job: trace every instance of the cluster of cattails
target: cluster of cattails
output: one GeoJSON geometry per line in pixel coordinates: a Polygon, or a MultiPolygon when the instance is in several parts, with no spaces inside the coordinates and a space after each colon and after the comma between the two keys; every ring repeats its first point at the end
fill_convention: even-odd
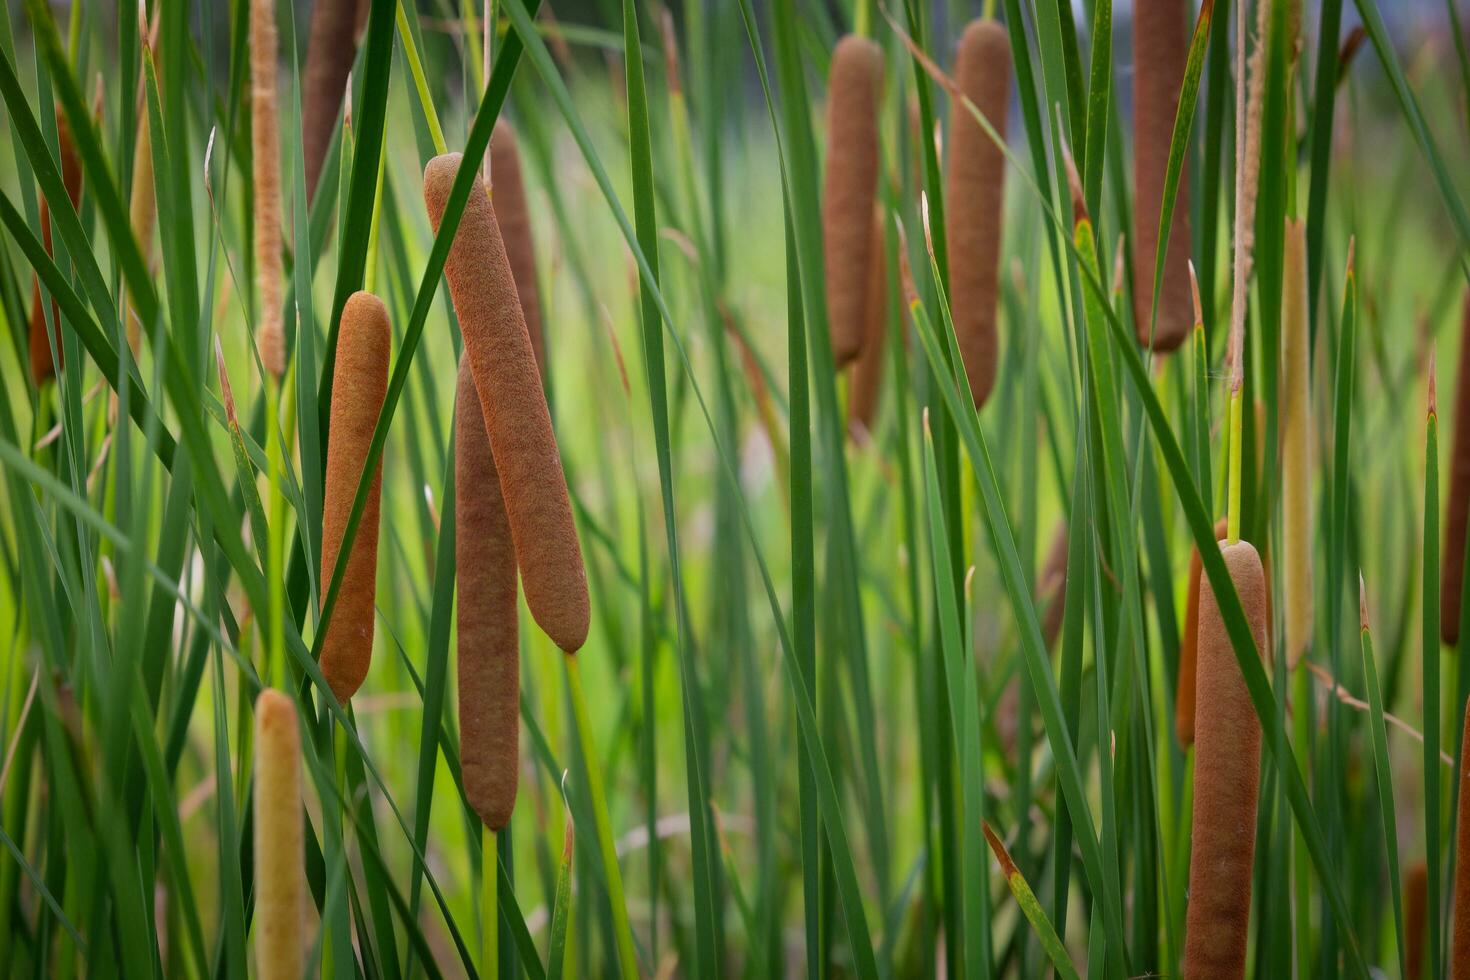
{"type": "MultiPolygon", "coordinates": [[[[46,315],[38,276],[33,276],[32,295],[29,322],[29,356],[31,375],[34,383],[38,386],[55,375],[61,364],[52,359],[51,336],[48,332],[46,315]]],[[[73,209],[79,206],[82,188],[82,172],[80,162],[65,118],[58,109],[56,115],[57,133],[63,183],[73,209]]],[[[53,254],[50,212],[48,203],[43,196],[39,204],[43,244],[48,255],[53,254]]],[[[64,356],[59,328],[55,335],[57,361],[64,356]]],[[[51,322],[59,326],[59,310],[53,300],[51,322]]]]}

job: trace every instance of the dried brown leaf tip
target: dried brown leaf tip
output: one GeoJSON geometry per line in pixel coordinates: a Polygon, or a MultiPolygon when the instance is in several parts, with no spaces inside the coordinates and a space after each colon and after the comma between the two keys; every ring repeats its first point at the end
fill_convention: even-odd
{"type": "Polygon", "coordinates": [[[1359,601],[1360,623],[1360,630],[1366,633],[1369,629],[1369,622],[1366,589],[1365,583],[1361,572],[1359,578],[1359,601]]]}
{"type": "Polygon", "coordinates": [[[1427,415],[1437,418],[1437,353],[1431,350],[1428,361],[1427,374],[1427,415]]]}
{"type": "Polygon", "coordinates": [[[234,427],[238,424],[232,391],[227,372],[219,337],[215,335],[214,342],[218,373],[221,390],[221,396],[229,423],[234,427]]]}
{"type": "Polygon", "coordinates": [[[982,822],[982,829],[987,842],[1001,867],[1004,876],[1008,879],[1018,874],[1019,871],[1003,842],[998,837],[988,822],[982,822]]]}

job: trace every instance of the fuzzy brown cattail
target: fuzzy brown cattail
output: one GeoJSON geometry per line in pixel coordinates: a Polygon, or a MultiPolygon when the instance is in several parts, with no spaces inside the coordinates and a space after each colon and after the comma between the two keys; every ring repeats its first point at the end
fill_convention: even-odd
{"type": "MultiPolygon", "coordinates": [[[[49,335],[41,295],[39,277],[33,275],[32,298],[29,323],[29,356],[32,379],[37,386],[53,376],[64,361],[59,318],[59,306],[52,302],[52,321],[55,326],[58,363],[53,363],[49,335]]],[[[63,182],[73,210],[79,206],[82,187],[82,169],[65,119],[59,109],[56,114],[58,144],[63,182]]],[[[48,255],[53,255],[51,221],[47,202],[43,196],[40,202],[40,217],[43,244],[48,255]]]]}
{"type": "Polygon", "coordinates": [[[1283,276],[1282,335],[1283,350],[1282,395],[1282,481],[1286,654],[1289,669],[1294,668],[1312,641],[1311,518],[1311,437],[1310,366],[1305,221],[1287,218],[1283,276]]]}
{"type": "Polygon", "coordinates": [[[518,628],[516,555],[483,412],[467,356],[461,360],[456,397],[455,481],[458,495],[456,507],[456,554],[458,585],[457,650],[461,756],[464,788],[471,804],[489,829],[497,832],[508,825],[516,798],[518,778],[519,633],[518,628]]]}
{"type": "MultiPolygon", "coordinates": [[[[996,322],[1005,170],[1005,156],[958,97],[951,104],[951,129],[946,197],[950,306],[956,338],[976,408],[984,405],[994,385],[999,351],[996,322]]],[[[961,93],[976,106],[999,136],[1004,137],[1010,84],[1011,60],[1007,31],[993,19],[971,21],[961,37],[954,77],[961,93]]]]}
{"type": "Polygon", "coordinates": [[[1457,837],[1456,842],[1451,941],[1451,980],[1467,980],[1470,976],[1470,768],[1464,765],[1465,760],[1470,760],[1470,725],[1466,725],[1463,736],[1460,758],[1462,762],[1458,800],[1457,837]]]}
{"type": "Polygon", "coordinates": [[[255,704],[254,846],[256,975],[263,980],[293,980],[301,975],[304,958],[302,917],[305,910],[304,837],[299,733],[296,707],[288,696],[269,687],[261,692],[255,704]]]}
{"type": "Polygon", "coordinates": [[[827,153],[822,204],[827,307],[834,364],[840,369],[854,359],[860,351],[865,323],[866,278],[870,270],[871,224],[879,169],[877,107],[883,72],[882,49],[871,39],[849,34],[839,41],[832,54],[829,78],[827,153]]]}
{"type": "Polygon", "coordinates": [[[1148,344],[1152,325],[1153,349],[1162,352],[1175,350],[1189,335],[1193,322],[1188,269],[1190,243],[1188,182],[1187,171],[1182,168],[1170,224],[1156,323],[1151,321],[1153,289],[1167,166],[1184,73],[1188,45],[1186,0],[1138,0],[1134,5],[1134,116],[1135,150],[1134,303],[1136,331],[1140,344],[1148,344]]]}
{"type": "Polygon", "coordinates": [[[853,365],[848,407],[849,430],[855,435],[872,433],[885,364],[885,344],[889,315],[887,262],[881,214],[874,208],[870,252],[871,269],[866,283],[865,314],[866,323],[861,351],[853,365]]]}
{"type": "MultiPolygon", "coordinates": [[[[1209,579],[1200,582],[1200,612],[1197,663],[1196,751],[1190,874],[1183,976],[1188,980],[1244,977],[1245,967],[1262,731],[1209,579]]],[[[1239,597],[1258,652],[1266,649],[1266,589],[1260,555],[1248,541],[1221,545],[1221,555],[1239,597]]]]}
{"type": "Polygon", "coordinates": [[[538,368],[544,378],[546,370],[546,358],[532,224],[525,189],[516,134],[511,124],[497,119],[490,144],[491,172],[491,197],[538,368]]]}
{"type": "Polygon", "coordinates": [[[1421,860],[1412,864],[1407,871],[1404,878],[1405,957],[1406,980],[1424,980],[1427,936],[1427,899],[1428,869],[1426,863],[1421,860]]]}
{"type": "Polygon", "coordinates": [[[277,34],[273,0],[250,0],[250,50],[255,273],[259,300],[258,327],[258,346],[264,369],[278,379],[285,373],[285,347],[283,323],[281,199],[279,153],[277,78],[277,34]]]}
{"type": "MultiPolygon", "coordinates": [[[[327,590],[339,558],[341,545],[386,392],[391,336],[388,314],[382,302],[370,293],[358,292],[349,297],[342,314],[334,369],[324,498],[320,587],[327,590]]],[[[373,473],[369,493],[344,571],[321,654],[320,669],[336,697],[345,704],[359,688],[368,670],[373,646],[381,460],[373,473]]]]}
{"type": "MultiPolygon", "coordinates": [[[[1202,562],[1198,548],[1192,546],[1186,596],[1185,618],[1181,638],[1176,689],[1175,724],[1177,738],[1182,748],[1194,744],[1195,736],[1196,678],[1197,645],[1199,632],[1200,588],[1202,573],[1202,562]]],[[[1226,535],[1226,520],[1222,518],[1214,525],[1214,536],[1218,541],[1226,535]]]]}
{"type": "Polygon", "coordinates": [[[1470,292],[1466,293],[1462,315],[1462,332],[1456,392],[1453,441],[1449,467],[1449,491],[1445,516],[1445,538],[1442,556],[1440,637],[1446,645],[1455,646],[1459,637],[1467,520],[1470,515],[1470,292]]]}
{"type": "MultiPolygon", "coordinates": [[[[444,268],[481,402],[500,480],[528,608],[539,625],[562,650],[573,653],[585,642],[591,617],[586,577],[560,456],[510,266],[491,204],[477,172],[444,268]]],[[[433,158],[425,169],[423,195],[436,233],[463,157],[460,153],[450,153],[433,158]]]]}
{"type": "Polygon", "coordinates": [[[302,145],[307,196],[309,201],[314,194],[322,166],[331,144],[346,85],[356,54],[357,0],[315,0],[311,19],[309,41],[302,85],[302,145]]]}

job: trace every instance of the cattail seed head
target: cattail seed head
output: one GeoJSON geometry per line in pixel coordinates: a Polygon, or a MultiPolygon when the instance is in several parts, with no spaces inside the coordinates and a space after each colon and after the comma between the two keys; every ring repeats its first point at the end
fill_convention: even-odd
{"type": "MultiPolygon", "coordinates": [[[[49,378],[54,377],[61,364],[53,363],[38,275],[33,275],[32,297],[29,322],[29,357],[32,380],[38,387],[49,378]]],[[[56,117],[59,157],[63,182],[73,210],[79,206],[82,188],[82,173],[80,161],[64,116],[58,107],[56,117]]],[[[51,220],[47,201],[42,197],[40,201],[40,215],[43,244],[48,255],[53,255],[51,220]]],[[[52,301],[52,320],[56,327],[56,349],[58,358],[64,363],[64,352],[62,348],[59,307],[52,301]]]]}
{"type": "Polygon", "coordinates": [[[282,317],[282,220],[279,155],[277,72],[277,33],[273,0],[251,0],[249,24],[252,124],[252,150],[256,283],[260,304],[257,330],[259,351],[264,368],[272,377],[281,378],[285,369],[285,344],[282,317]]]}
{"type": "Polygon", "coordinates": [[[304,839],[299,731],[296,708],[290,697],[269,687],[261,692],[255,704],[255,756],[254,829],[256,975],[263,980],[294,980],[301,975],[304,956],[302,916],[305,910],[304,839]]]}
{"type": "Polygon", "coordinates": [[[1441,638],[1446,645],[1455,646],[1459,637],[1467,519],[1470,515],[1470,292],[1467,292],[1463,307],[1461,343],[1456,389],[1453,439],[1449,464],[1449,487],[1445,518],[1445,537],[1442,558],[1441,587],[1441,638]]]}
{"type": "Polygon", "coordinates": [[[865,323],[866,278],[870,269],[871,229],[879,166],[877,108],[884,64],[880,47],[872,40],[849,34],[839,41],[832,54],[829,79],[827,153],[822,206],[827,305],[832,349],[836,367],[841,368],[854,359],[860,351],[865,323]]]}
{"type": "MultiPolygon", "coordinates": [[[[1136,333],[1141,344],[1149,343],[1154,280],[1167,167],[1187,55],[1187,5],[1185,0],[1137,0],[1134,6],[1134,114],[1135,147],[1134,302],[1136,333]]],[[[1156,322],[1152,327],[1154,351],[1174,351],[1188,336],[1192,324],[1188,272],[1190,240],[1187,172],[1182,170],[1171,219],[1156,322]]]]}
{"type": "Polygon", "coordinates": [[[458,628],[457,651],[462,771],[466,795],[486,826],[496,832],[508,825],[515,802],[518,779],[519,646],[516,555],[483,412],[467,357],[460,364],[456,401],[455,479],[458,495],[456,507],[457,615],[458,628]]]}
{"type": "MultiPolygon", "coordinates": [[[[1175,725],[1177,738],[1182,748],[1193,745],[1195,740],[1196,670],[1200,605],[1200,586],[1202,574],[1202,562],[1198,548],[1192,546],[1186,596],[1185,618],[1181,636],[1176,693],[1175,725]]],[[[1222,518],[1214,525],[1214,538],[1222,541],[1227,533],[1226,520],[1222,518]]]]}
{"type": "MultiPolygon", "coordinates": [[[[377,296],[359,291],[348,298],[342,314],[334,371],[324,497],[321,577],[322,589],[328,588],[335,569],[357,488],[363,473],[373,434],[386,395],[391,333],[387,310],[377,296]]],[[[347,562],[321,654],[321,669],[338,700],[344,703],[360,688],[369,667],[373,646],[381,460],[373,473],[369,493],[347,562]]]]}
{"type": "MultiPolygon", "coordinates": [[[[1261,740],[1260,725],[1209,579],[1200,581],[1200,611],[1197,662],[1196,752],[1190,875],[1183,976],[1187,979],[1244,977],[1254,848],[1261,740]]],[[[1221,554],[1236,590],[1258,651],[1266,649],[1266,587],[1260,555],[1248,541],[1221,546],[1221,554]]]]}
{"type": "Polygon", "coordinates": [[[1407,870],[1404,877],[1405,958],[1406,980],[1425,980],[1425,949],[1427,941],[1427,900],[1428,870],[1427,865],[1423,860],[1413,863],[1407,870]]]}
{"type": "Polygon", "coordinates": [[[309,201],[314,194],[322,166],[330,146],[345,86],[356,55],[358,0],[315,0],[312,13],[308,48],[302,85],[302,145],[307,196],[309,201]]]}
{"type": "MultiPolygon", "coordinates": [[[[994,385],[999,353],[997,318],[1000,249],[1002,237],[1005,156],[959,98],[952,96],[949,165],[946,193],[950,306],[958,345],[976,408],[984,405],[994,385]]],[[[960,39],[955,74],[957,88],[982,114],[999,136],[1005,137],[1012,59],[1006,30],[994,20],[971,21],[960,39]]]]}
{"type": "Polygon", "coordinates": [[[532,224],[526,194],[516,133],[510,123],[497,119],[490,144],[491,172],[491,197],[495,214],[502,236],[538,369],[545,378],[546,357],[532,224]]]}
{"type": "Polygon", "coordinates": [[[889,313],[887,263],[881,214],[874,208],[870,249],[871,270],[867,278],[865,306],[865,326],[861,351],[853,366],[848,408],[849,431],[854,434],[870,435],[874,424],[885,363],[884,355],[889,313]]]}
{"type": "MultiPolygon", "coordinates": [[[[575,652],[585,642],[591,617],[583,561],[554,432],[506,252],[489,198],[476,174],[445,268],[495,458],[528,608],[542,629],[564,652],[575,652]]],[[[424,194],[431,221],[437,231],[463,155],[452,152],[432,159],[425,169],[424,194]]]]}
{"type": "Polygon", "coordinates": [[[1286,650],[1289,668],[1294,668],[1312,640],[1311,519],[1311,436],[1310,367],[1305,221],[1288,219],[1284,252],[1282,326],[1283,349],[1282,408],[1283,419],[1282,458],[1283,523],[1286,650]]]}

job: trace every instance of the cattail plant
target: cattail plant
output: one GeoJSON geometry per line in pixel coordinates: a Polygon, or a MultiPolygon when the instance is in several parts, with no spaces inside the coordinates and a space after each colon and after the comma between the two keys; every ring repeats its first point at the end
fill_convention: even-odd
{"type": "Polygon", "coordinates": [[[457,649],[461,760],[466,796],[489,830],[497,832],[508,826],[517,793],[518,773],[519,650],[516,555],[481,403],[467,357],[461,359],[456,396],[455,446],[457,605],[458,636],[457,649]]]}
{"type": "Polygon", "coordinates": [[[1134,139],[1135,215],[1134,298],[1135,326],[1139,342],[1161,352],[1173,351],[1188,337],[1193,322],[1188,267],[1190,245],[1188,183],[1187,173],[1182,169],[1168,234],[1164,270],[1159,289],[1157,320],[1153,320],[1153,290],[1167,167],[1189,43],[1186,0],[1137,0],[1134,5],[1134,139]]]}
{"type": "MultiPolygon", "coordinates": [[[[585,641],[591,617],[584,566],[557,445],[510,266],[492,206],[477,173],[444,269],[481,401],[500,480],[528,608],[539,625],[564,652],[575,652],[585,641]]],[[[431,159],[424,173],[424,196],[436,232],[463,156],[452,152],[431,159]]]]}
{"type": "Polygon", "coordinates": [[[1470,976],[1470,768],[1464,764],[1470,757],[1470,725],[1466,725],[1462,740],[1460,776],[1457,810],[1457,829],[1454,874],[1451,943],[1451,980],[1467,980],[1470,976]]]}
{"type": "MultiPolygon", "coordinates": [[[[370,293],[356,292],[348,300],[342,312],[333,380],[324,498],[321,567],[321,588],[326,591],[339,561],[341,545],[386,392],[391,336],[388,314],[382,302],[370,293]]],[[[368,496],[346,565],[321,652],[321,670],[335,696],[344,703],[358,690],[368,671],[373,646],[381,460],[372,475],[368,496]]]]}
{"type": "Polygon", "coordinates": [[[1421,859],[1409,867],[1404,877],[1405,958],[1406,980],[1425,980],[1424,966],[1426,961],[1428,867],[1421,859]]]}
{"type": "MultiPolygon", "coordinates": [[[[1196,669],[1195,754],[1195,790],[1183,977],[1188,979],[1244,977],[1260,762],[1261,729],[1209,578],[1200,581],[1200,616],[1196,669]]],[[[1266,648],[1266,588],[1260,556],[1248,541],[1223,544],[1220,552],[1238,595],[1258,653],[1266,648]]]]}
{"type": "MultiPolygon", "coordinates": [[[[1191,548],[1191,553],[1185,605],[1185,617],[1181,638],[1176,686],[1175,722],[1176,734],[1181,747],[1193,746],[1195,739],[1196,691],[1196,672],[1200,607],[1200,590],[1202,574],[1202,561],[1198,548],[1191,548]]],[[[1214,535],[1217,540],[1223,539],[1226,533],[1226,521],[1222,518],[1214,526],[1214,535]]]]}
{"type": "Polygon", "coordinates": [[[330,147],[345,88],[356,54],[356,35],[359,3],[355,0],[315,0],[312,12],[308,47],[302,83],[302,148],[308,201],[314,194],[325,158],[330,147]]]}
{"type": "Polygon", "coordinates": [[[1461,343],[1456,393],[1453,439],[1449,468],[1450,473],[1449,490],[1445,516],[1445,536],[1442,557],[1440,616],[1441,640],[1447,645],[1454,646],[1458,641],[1460,625],[1467,524],[1470,513],[1470,293],[1466,294],[1463,308],[1461,343]]]}
{"type": "MultiPolygon", "coordinates": [[[[976,408],[984,405],[994,385],[998,359],[997,312],[1005,166],[1005,156],[960,98],[952,96],[948,178],[946,192],[950,308],[959,349],[976,408]]],[[[955,75],[958,91],[981,112],[998,135],[1004,137],[1010,86],[1011,60],[1007,31],[993,19],[971,21],[960,39],[955,75]]]]}
{"type": "Polygon", "coordinates": [[[500,229],[537,366],[545,378],[546,356],[532,225],[526,195],[516,134],[511,124],[503,120],[496,120],[489,151],[491,162],[491,196],[494,212],[500,229]]]}
{"type": "Polygon", "coordinates": [[[277,33],[273,0],[251,0],[249,21],[254,211],[255,276],[260,307],[258,317],[258,346],[264,369],[278,380],[285,372],[285,344],[282,317],[282,222],[279,153],[277,76],[277,33]]]}
{"type": "Polygon", "coordinates": [[[1312,641],[1311,516],[1311,443],[1310,366],[1305,221],[1287,218],[1283,270],[1282,340],[1283,348],[1282,395],[1282,483],[1286,651],[1289,668],[1294,668],[1312,641]]]}
{"type": "Polygon", "coordinates": [[[879,168],[877,121],[877,105],[882,81],[883,63],[881,48],[871,39],[849,34],[839,41],[832,54],[829,79],[827,150],[822,206],[826,291],[832,351],[836,366],[841,368],[859,355],[865,323],[866,281],[871,265],[871,226],[879,168]]]}
{"type": "MultiPolygon", "coordinates": [[[[64,360],[59,319],[59,307],[52,301],[52,321],[56,326],[56,347],[57,361],[53,362],[50,340],[38,276],[33,275],[32,294],[29,322],[29,357],[32,380],[38,386],[55,375],[64,360]]],[[[82,187],[82,172],[80,162],[65,118],[58,107],[56,120],[62,179],[73,210],[79,206],[82,187]]],[[[53,255],[50,213],[47,201],[42,197],[40,201],[40,217],[43,244],[48,255],[53,255]]]]}
{"type": "Polygon", "coordinates": [[[268,688],[261,692],[255,703],[254,847],[256,975],[263,980],[295,980],[302,974],[304,949],[302,919],[305,910],[304,839],[299,731],[295,705],[285,693],[268,688]]]}
{"type": "Polygon", "coordinates": [[[871,269],[867,279],[865,305],[865,325],[861,351],[853,365],[848,407],[849,431],[856,437],[870,435],[874,424],[885,364],[884,357],[889,314],[887,262],[881,213],[874,208],[870,252],[871,269]]]}

